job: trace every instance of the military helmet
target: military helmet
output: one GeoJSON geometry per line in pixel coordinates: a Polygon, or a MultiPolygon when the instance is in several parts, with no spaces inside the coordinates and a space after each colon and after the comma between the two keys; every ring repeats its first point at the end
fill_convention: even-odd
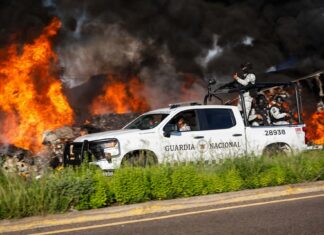
{"type": "Polygon", "coordinates": [[[283,96],[279,95],[277,95],[274,99],[276,103],[283,103],[285,100],[283,96]]]}
{"type": "Polygon", "coordinates": [[[242,64],[241,63],[241,68],[243,72],[250,72],[248,71],[252,70],[253,67],[251,62],[246,62],[242,64]]]}
{"type": "Polygon", "coordinates": [[[265,95],[261,94],[258,94],[257,98],[256,96],[256,104],[261,108],[266,107],[267,103],[267,97],[266,99],[265,95]]]}

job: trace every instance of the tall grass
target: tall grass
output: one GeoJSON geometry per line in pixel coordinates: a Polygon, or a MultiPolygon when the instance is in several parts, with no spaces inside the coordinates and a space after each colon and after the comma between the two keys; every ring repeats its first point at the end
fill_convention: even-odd
{"type": "Polygon", "coordinates": [[[112,177],[107,177],[103,175],[101,170],[91,165],[85,164],[77,168],[67,168],[61,171],[49,173],[38,180],[33,178],[27,179],[14,175],[4,173],[0,171],[0,219],[22,217],[54,213],[61,213],[73,209],[80,210],[104,207],[113,204],[126,204],[154,200],[159,200],[233,191],[279,185],[320,180],[324,180],[324,152],[319,151],[305,153],[295,156],[288,157],[280,156],[270,158],[266,157],[245,157],[225,160],[218,164],[196,164],[190,163],[173,166],[167,165],[162,165],[146,168],[137,168],[127,167],[116,170],[112,177]]]}

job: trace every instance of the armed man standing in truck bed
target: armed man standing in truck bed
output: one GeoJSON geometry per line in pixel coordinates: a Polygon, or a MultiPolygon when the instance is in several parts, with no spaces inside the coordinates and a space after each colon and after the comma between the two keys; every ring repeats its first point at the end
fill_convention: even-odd
{"type": "MultiPolygon", "coordinates": [[[[236,73],[234,74],[233,79],[237,81],[238,83],[244,87],[250,86],[255,84],[256,80],[256,76],[255,75],[252,71],[252,64],[249,62],[247,62],[241,65],[241,69],[243,73],[242,78],[237,75],[239,74],[236,73]]],[[[243,93],[245,107],[247,116],[249,116],[252,104],[253,98],[250,93],[250,91],[247,91],[243,93]]],[[[241,105],[241,97],[239,97],[238,106],[239,111],[242,113],[243,111],[243,109],[241,105]]]]}

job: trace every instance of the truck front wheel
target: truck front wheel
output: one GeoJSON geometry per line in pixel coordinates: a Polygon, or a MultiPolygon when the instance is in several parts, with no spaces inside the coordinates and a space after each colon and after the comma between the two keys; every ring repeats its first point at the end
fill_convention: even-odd
{"type": "Polygon", "coordinates": [[[144,150],[138,150],[129,153],[125,155],[122,161],[121,166],[123,167],[127,166],[138,167],[143,167],[152,166],[157,164],[157,159],[154,153],[150,151],[144,150]]]}

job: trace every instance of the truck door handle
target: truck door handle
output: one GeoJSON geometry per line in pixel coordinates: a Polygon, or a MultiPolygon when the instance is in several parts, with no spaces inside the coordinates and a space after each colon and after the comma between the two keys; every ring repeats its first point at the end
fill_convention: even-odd
{"type": "Polygon", "coordinates": [[[203,139],[205,137],[203,136],[196,136],[193,138],[198,139],[203,139]]]}
{"type": "Polygon", "coordinates": [[[243,135],[242,134],[233,134],[234,137],[238,137],[243,135]]]}

